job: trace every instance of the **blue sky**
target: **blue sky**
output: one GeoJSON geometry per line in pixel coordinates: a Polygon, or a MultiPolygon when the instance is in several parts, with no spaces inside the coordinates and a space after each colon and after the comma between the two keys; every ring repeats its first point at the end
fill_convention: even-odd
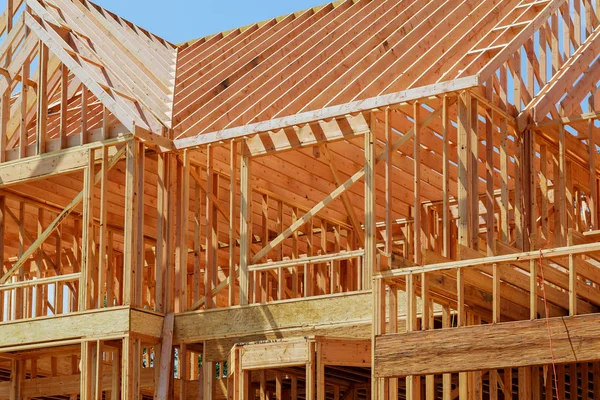
{"type": "Polygon", "coordinates": [[[95,0],[94,2],[152,32],[174,43],[178,43],[278,16],[326,3],[326,0],[168,0],[95,0]]]}

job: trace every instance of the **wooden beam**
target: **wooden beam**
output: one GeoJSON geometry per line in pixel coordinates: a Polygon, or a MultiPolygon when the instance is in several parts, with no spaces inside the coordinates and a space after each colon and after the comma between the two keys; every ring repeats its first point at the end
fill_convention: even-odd
{"type": "MultiPolygon", "coordinates": [[[[87,154],[90,150],[100,148],[104,146],[111,147],[120,143],[124,143],[133,136],[127,134],[126,136],[104,142],[97,142],[87,145],[78,147],[13,161],[2,163],[0,165],[0,188],[44,178],[68,173],[81,170],[87,166],[87,154]]],[[[116,151],[111,148],[113,155],[116,151]]]]}
{"type": "Polygon", "coordinates": [[[260,370],[285,367],[290,366],[304,366],[309,360],[309,350],[310,344],[308,340],[304,339],[281,341],[266,343],[251,344],[243,346],[241,361],[243,370],[260,370]]]}
{"type": "Polygon", "coordinates": [[[371,110],[427,97],[461,90],[477,86],[477,77],[468,77],[461,79],[438,83],[404,91],[353,102],[337,106],[333,106],[316,111],[305,112],[288,117],[277,118],[266,121],[209,133],[204,133],[197,136],[175,140],[175,148],[180,149],[200,146],[205,144],[226,141],[236,138],[240,138],[259,133],[274,131],[288,127],[301,125],[371,110]]]}
{"type": "MultiPolygon", "coordinates": [[[[20,268],[47,238],[74,209],[83,199],[84,191],[81,191],[65,208],[37,239],[21,256],[19,260],[8,270],[0,280],[0,284],[5,283],[11,275],[20,268]]],[[[116,153],[112,158],[109,164],[111,168],[116,164],[124,152],[124,148],[116,153]]],[[[95,177],[95,182],[99,182],[102,173],[98,173],[95,177]]]]}
{"type": "MultiPolygon", "coordinates": [[[[38,20],[33,16],[25,11],[25,23],[38,38],[68,67],[71,72],[79,78],[82,82],[97,98],[101,100],[104,104],[127,128],[130,132],[134,132],[136,125],[146,128],[146,124],[138,118],[131,115],[123,106],[123,104],[116,100],[95,80],[91,76],[86,69],[73,58],[66,49],[68,46],[60,36],[53,28],[48,26],[49,22],[42,19],[38,20]]],[[[33,0],[30,4],[43,7],[33,0]]]]}
{"type": "MultiPolygon", "coordinates": [[[[341,195],[341,199],[351,224],[358,237],[359,243],[360,246],[364,246],[364,232],[347,192],[343,192],[341,195]]],[[[343,182],[335,165],[333,157],[326,145],[321,146],[321,151],[327,160],[329,166],[331,170],[336,186],[340,186],[343,182]]]]}
{"type": "Polygon", "coordinates": [[[473,267],[486,265],[519,263],[524,261],[537,260],[540,256],[545,259],[559,258],[567,256],[571,254],[578,255],[589,253],[595,253],[600,251],[600,243],[593,243],[553,248],[541,250],[499,255],[474,259],[462,260],[436,264],[431,264],[423,266],[407,267],[400,270],[396,270],[384,271],[378,274],[378,278],[386,279],[404,276],[412,274],[445,270],[467,267],[473,267]]]}
{"type": "Polygon", "coordinates": [[[252,262],[250,252],[250,248],[252,241],[252,198],[251,175],[251,160],[247,155],[241,154],[240,177],[240,263],[240,274],[239,278],[240,290],[240,305],[245,305],[249,303],[250,299],[250,281],[249,266],[252,262]]]}
{"type": "Polygon", "coordinates": [[[155,398],[159,400],[165,400],[169,399],[169,393],[168,391],[170,383],[170,376],[172,373],[172,364],[173,350],[172,345],[173,341],[174,313],[168,313],[165,317],[163,322],[162,337],[161,335],[162,340],[160,350],[159,362],[158,383],[155,388],[155,398]]]}
{"type": "Polygon", "coordinates": [[[307,326],[326,326],[331,327],[357,324],[370,323],[372,317],[371,304],[371,292],[355,292],[327,296],[288,300],[274,304],[250,305],[226,309],[216,309],[204,311],[177,314],[175,318],[174,339],[175,343],[184,342],[192,343],[204,340],[232,337],[236,337],[280,331],[302,331],[307,326]]]}
{"type": "Polygon", "coordinates": [[[600,316],[596,314],[581,316],[553,318],[548,319],[549,328],[543,319],[466,327],[381,336],[376,339],[376,355],[375,374],[379,377],[406,376],[410,374],[422,375],[532,366],[555,363],[567,363],[597,361],[600,342],[593,327],[600,322],[600,316]],[[551,333],[554,358],[549,350],[548,329],[551,333]],[[519,341],[515,346],[515,337],[518,333],[519,341]]]}

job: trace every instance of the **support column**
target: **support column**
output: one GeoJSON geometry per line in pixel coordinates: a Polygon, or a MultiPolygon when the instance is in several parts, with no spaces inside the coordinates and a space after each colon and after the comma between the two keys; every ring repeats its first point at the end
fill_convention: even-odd
{"type": "Polygon", "coordinates": [[[207,147],[206,198],[206,259],[204,279],[205,293],[205,309],[215,308],[214,299],[212,295],[213,290],[216,285],[217,263],[218,239],[218,215],[215,200],[218,196],[218,174],[215,173],[213,163],[214,155],[214,151],[210,144],[207,147]]]}
{"type": "MultiPolygon", "coordinates": [[[[590,223],[592,230],[598,229],[598,191],[597,184],[596,161],[597,152],[596,148],[596,144],[594,120],[591,118],[588,122],[588,145],[589,159],[590,181],[590,196],[588,200],[588,206],[589,204],[591,218],[590,223]]],[[[589,98],[589,112],[594,112],[595,108],[595,96],[592,94],[589,98]]]]}
{"type": "Polygon", "coordinates": [[[230,186],[229,209],[229,270],[230,282],[229,287],[228,302],[231,307],[235,302],[235,289],[237,280],[236,261],[236,239],[235,235],[237,218],[236,213],[237,191],[237,172],[238,146],[236,142],[232,140],[230,144],[230,186]]]}
{"type": "Polygon", "coordinates": [[[21,389],[21,385],[20,383],[22,379],[23,372],[25,361],[19,360],[12,360],[11,363],[10,388],[9,393],[9,400],[20,400],[21,398],[20,393],[21,389]]]}
{"type": "MultiPolygon", "coordinates": [[[[109,159],[108,148],[104,147],[102,150],[100,193],[99,242],[98,261],[96,272],[97,274],[96,280],[98,284],[97,302],[96,307],[104,307],[102,292],[105,281],[107,284],[107,288],[111,286],[112,277],[109,272],[108,268],[105,268],[108,253],[112,252],[112,242],[109,241],[108,218],[108,190],[109,180],[108,176],[109,168],[109,159]]],[[[107,307],[112,306],[110,293],[107,292],[107,307]]],[[[109,258],[108,263],[112,262],[109,258]]]]}
{"type": "MultiPolygon", "coordinates": [[[[38,45],[39,49],[38,81],[37,94],[37,115],[36,132],[37,154],[42,154],[46,152],[48,105],[47,91],[48,71],[48,62],[49,54],[48,47],[44,45],[40,40],[38,45]]],[[[22,90],[26,90],[26,85],[22,84],[22,90]]]]}
{"type": "MultiPolygon", "coordinates": [[[[372,111],[370,117],[371,125],[371,129],[365,133],[364,143],[365,163],[365,221],[364,225],[365,235],[365,252],[363,264],[363,289],[369,289],[373,284],[373,303],[374,309],[373,314],[372,337],[372,354],[371,361],[373,367],[375,362],[374,348],[375,338],[385,332],[386,317],[385,308],[385,282],[382,280],[372,280],[372,273],[379,270],[379,266],[376,262],[376,250],[375,199],[375,195],[376,191],[375,186],[375,146],[374,144],[375,136],[374,132],[376,120],[372,111]]],[[[376,378],[374,374],[374,368],[372,368],[372,390],[371,394],[373,400],[383,400],[387,398],[386,393],[386,380],[382,378],[376,378]]]]}
{"type": "Polygon", "coordinates": [[[140,387],[139,383],[141,362],[141,345],[140,340],[129,336],[122,339],[121,385],[121,399],[139,400],[141,398],[140,393],[140,387]]]}
{"type": "Polygon", "coordinates": [[[124,250],[123,293],[123,305],[141,305],[141,282],[143,270],[144,255],[143,234],[143,198],[144,160],[143,145],[131,139],[126,145],[125,207],[124,250]]]}
{"type": "Polygon", "coordinates": [[[243,147],[241,156],[240,177],[241,196],[240,201],[240,305],[246,305],[249,301],[249,294],[250,286],[249,281],[250,275],[249,273],[251,237],[252,222],[251,215],[251,208],[252,194],[250,178],[251,174],[250,168],[251,166],[251,161],[243,147]]]}
{"type": "Polygon", "coordinates": [[[171,271],[169,264],[172,253],[170,234],[170,223],[169,191],[171,176],[171,154],[157,154],[157,228],[156,264],[155,271],[155,297],[156,311],[161,312],[167,312],[172,310],[170,291],[171,293],[171,271]]]}
{"type": "Polygon", "coordinates": [[[468,246],[471,233],[469,224],[471,207],[469,201],[469,168],[470,164],[469,149],[470,114],[469,110],[470,102],[470,96],[468,92],[462,92],[458,98],[458,227],[459,245],[468,246]]]}
{"type": "Polygon", "coordinates": [[[306,381],[305,396],[305,400],[316,400],[316,395],[315,391],[316,383],[316,373],[317,369],[316,360],[316,354],[315,341],[310,341],[308,349],[308,362],[306,365],[306,381]]]}
{"type": "Polygon", "coordinates": [[[78,311],[83,311],[89,309],[91,293],[90,288],[92,284],[91,268],[93,247],[93,232],[94,210],[93,200],[94,200],[95,173],[94,166],[94,150],[89,150],[88,164],[84,171],[83,188],[83,211],[82,232],[81,236],[82,240],[81,259],[80,265],[81,269],[81,275],[79,283],[78,304],[78,311]]]}
{"type": "MultiPolygon", "coordinates": [[[[470,179],[469,180],[471,164],[469,148],[470,140],[470,93],[464,92],[459,95],[458,102],[458,232],[459,236],[458,240],[459,250],[461,246],[469,246],[471,233],[469,224],[470,220],[471,210],[469,199],[470,179]]],[[[459,268],[456,272],[457,292],[457,308],[458,326],[464,326],[465,317],[464,300],[463,271],[459,268]]],[[[459,396],[460,400],[468,400],[468,381],[466,373],[459,373],[459,396]]]]}
{"type": "Polygon", "coordinates": [[[203,396],[203,400],[212,400],[213,396],[213,391],[215,376],[215,366],[214,362],[210,362],[206,361],[206,342],[204,348],[204,353],[202,363],[202,370],[203,396]]]}
{"type": "Polygon", "coordinates": [[[188,302],[187,289],[187,275],[188,243],[187,238],[188,226],[190,174],[190,160],[188,151],[184,151],[183,157],[177,165],[177,202],[175,211],[176,213],[175,244],[175,312],[183,312],[187,310],[188,302]]]}

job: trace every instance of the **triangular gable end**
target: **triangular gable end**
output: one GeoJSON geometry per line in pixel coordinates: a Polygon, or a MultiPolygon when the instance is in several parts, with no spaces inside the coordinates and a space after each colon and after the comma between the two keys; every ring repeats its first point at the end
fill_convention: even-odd
{"type": "Polygon", "coordinates": [[[46,1],[43,6],[35,0],[26,0],[29,10],[24,10],[7,33],[0,50],[5,66],[1,68],[0,91],[2,95],[2,127],[5,134],[0,145],[0,159],[5,160],[19,158],[44,151],[47,142],[60,138],[61,144],[51,146],[53,150],[76,144],[71,138],[77,130],[82,131],[80,143],[98,140],[100,134],[106,138],[125,133],[132,133],[158,139],[170,128],[176,57],[177,50],[173,45],[142,30],[89,2],[67,2],[71,8],[59,7],[46,1]],[[147,68],[136,57],[152,57],[157,61],[147,68]],[[77,120],[85,110],[86,121],[77,120]],[[129,51],[127,45],[136,49],[135,53],[129,51]],[[99,134],[100,126],[104,126],[105,131],[99,134]],[[120,39],[121,45],[114,45],[120,39]],[[120,61],[110,61],[111,57],[120,61]]]}

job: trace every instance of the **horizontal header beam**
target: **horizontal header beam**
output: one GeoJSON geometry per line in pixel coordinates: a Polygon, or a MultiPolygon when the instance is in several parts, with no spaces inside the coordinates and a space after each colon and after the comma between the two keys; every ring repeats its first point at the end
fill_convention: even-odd
{"type": "Polygon", "coordinates": [[[568,363],[600,360],[600,338],[597,334],[597,327],[600,322],[600,315],[593,314],[583,316],[552,318],[547,323],[545,319],[434,330],[381,336],[376,338],[375,357],[375,376],[380,377],[400,377],[412,375],[427,375],[541,365],[552,363],[548,332],[551,333],[555,363],[568,363]]]}

